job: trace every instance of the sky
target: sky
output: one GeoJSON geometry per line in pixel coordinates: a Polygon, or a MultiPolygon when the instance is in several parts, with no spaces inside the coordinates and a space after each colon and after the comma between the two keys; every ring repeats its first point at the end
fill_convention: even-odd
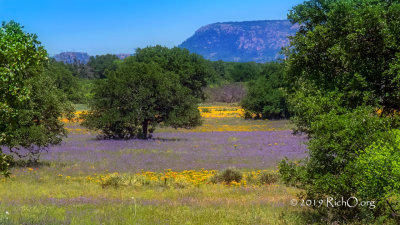
{"type": "Polygon", "coordinates": [[[129,53],[134,53],[135,49],[158,44],[169,47],[175,47],[191,36],[201,27],[212,23],[224,22],[260,20],[281,20],[287,18],[287,14],[292,7],[303,2],[303,0],[145,0],[139,1],[133,0],[0,0],[0,21],[6,21],[13,20],[21,24],[26,32],[37,34],[39,40],[51,56],[64,51],[75,51],[86,52],[90,55],[129,53]]]}

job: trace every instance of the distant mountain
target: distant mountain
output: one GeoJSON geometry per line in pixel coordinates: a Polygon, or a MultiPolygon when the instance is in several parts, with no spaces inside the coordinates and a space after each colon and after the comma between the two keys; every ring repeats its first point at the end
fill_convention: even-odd
{"type": "MultiPolygon", "coordinates": [[[[84,52],[63,52],[53,56],[53,58],[57,61],[61,62],[61,61],[67,64],[72,64],[75,62],[79,63],[80,64],[86,64],[90,59],[90,55],[84,52]]],[[[121,54],[114,54],[120,59],[124,59],[129,56],[131,56],[134,54],[123,53],[119,53],[121,54]]]]}
{"type": "Polygon", "coordinates": [[[56,54],[54,57],[56,61],[61,61],[68,64],[71,64],[75,62],[83,64],[85,64],[89,61],[90,57],[87,53],[83,52],[61,52],[63,53],[56,54]]]}
{"type": "Polygon", "coordinates": [[[207,59],[240,62],[246,62],[250,61],[261,62],[273,61],[282,57],[280,54],[281,48],[289,44],[288,36],[293,35],[298,31],[299,26],[291,24],[289,20],[267,20],[263,21],[229,22],[211,24],[198,29],[193,36],[184,41],[179,47],[186,48],[190,51],[204,56],[207,59]]]}

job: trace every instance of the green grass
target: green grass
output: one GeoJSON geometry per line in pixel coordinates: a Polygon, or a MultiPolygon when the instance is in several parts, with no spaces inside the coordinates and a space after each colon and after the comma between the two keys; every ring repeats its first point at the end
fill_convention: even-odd
{"type": "Polygon", "coordinates": [[[290,199],[295,197],[297,190],[292,188],[288,188],[280,184],[249,187],[231,187],[220,184],[211,184],[180,189],[168,187],[141,187],[125,186],[117,188],[102,188],[99,184],[79,181],[69,181],[56,175],[61,168],[43,167],[33,171],[29,171],[25,168],[14,169],[12,178],[0,182],[0,224],[303,224],[303,209],[290,206],[290,199]]]}

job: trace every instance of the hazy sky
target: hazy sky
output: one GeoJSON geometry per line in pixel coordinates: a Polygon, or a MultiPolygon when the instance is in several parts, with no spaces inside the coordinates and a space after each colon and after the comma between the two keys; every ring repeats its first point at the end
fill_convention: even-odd
{"type": "Polygon", "coordinates": [[[136,48],[159,44],[170,47],[176,46],[192,35],[200,27],[209,24],[218,22],[285,19],[289,10],[295,5],[303,2],[303,0],[144,0],[140,1],[130,0],[0,0],[0,21],[14,20],[24,26],[27,32],[36,33],[50,55],[65,51],[80,51],[87,52],[91,55],[110,53],[133,53],[136,48]]]}

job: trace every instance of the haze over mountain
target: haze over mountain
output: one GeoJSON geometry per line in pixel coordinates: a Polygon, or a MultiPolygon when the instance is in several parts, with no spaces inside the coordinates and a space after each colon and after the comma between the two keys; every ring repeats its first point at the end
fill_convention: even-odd
{"type": "Polygon", "coordinates": [[[262,21],[228,22],[210,24],[202,27],[195,32],[195,34],[183,42],[179,47],[186,48],[190,51],[202,55],[207,59],[240,62],[246,62],[251,61],[260,62],[275,61],[283,56],[280,54],[281,48],[289,44],[288,36],[293,35],[298,31],[299,26],[291,24],[289,20],[264,20],[262,21]]]}

